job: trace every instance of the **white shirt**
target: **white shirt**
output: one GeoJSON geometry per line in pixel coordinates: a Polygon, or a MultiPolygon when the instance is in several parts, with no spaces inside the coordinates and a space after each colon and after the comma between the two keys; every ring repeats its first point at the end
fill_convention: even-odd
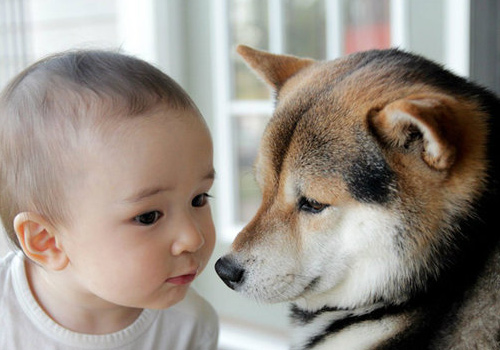
{"type": "Polygon", "coordinates": [[[24,256],[20,253],[9,253],[0,263],[0,350],[66,350],[99,349],[142,350],[213,350],[217,349],[218,331],[218,318],[212,306],[191,288],[183,301],[165,310],[155,310],[145,309],[134,323],[119,332],[102,335],[94,335],[77,333],[64,328],[56,323],[44,313],[32,294],[26,276],[24,262],[24,256]]]}

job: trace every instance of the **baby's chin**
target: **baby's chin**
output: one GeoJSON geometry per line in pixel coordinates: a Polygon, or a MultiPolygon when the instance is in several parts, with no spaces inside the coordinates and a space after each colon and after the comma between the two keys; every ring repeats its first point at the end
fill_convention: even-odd
{"type": "Polygon", "coordinates": [[[156,302],[152,303],[153,304],[144,308],[160,310],[166,309],[184,300],[191,285],[191,283],[187,283],[179,285],[173,285],[169,286],[167,295],[156,302]]]}

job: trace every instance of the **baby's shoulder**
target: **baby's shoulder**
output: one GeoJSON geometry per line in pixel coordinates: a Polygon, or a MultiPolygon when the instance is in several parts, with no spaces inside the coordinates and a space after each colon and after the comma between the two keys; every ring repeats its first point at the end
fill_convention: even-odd
{"type": "Polygon", "coordinates": [[[14,258],[15,257],[15,253],[11,251],[1,256],[0,257],[0,267],[3,267],[10,264],[14,258]]]}
{"type": "Polygon", "coordinates": [[[9,252],[5,255],[0,257],[0,277],[2,280],[6,278],[9,272],[12,268],[13,261],[16,259],[16,253],[14,252],[9,252]]]}

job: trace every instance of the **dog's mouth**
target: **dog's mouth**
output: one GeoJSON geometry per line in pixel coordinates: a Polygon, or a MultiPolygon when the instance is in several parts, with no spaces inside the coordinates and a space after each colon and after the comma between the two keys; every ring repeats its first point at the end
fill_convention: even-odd
{"type": "Polygon", "coordinates": [[[250,276],[245,268],[237,261],[233,255],[229,254],[218,259],[215,265],[215,269],[217,274],[228,287],[235,291],[240,292],[258,300],[274,303],[275,302],[292,301],[297,298],[315,291],[321,280],[321,276],[309,277],[293,274],[277,275],[273,277],[268,277],[258,281],[249,281],[250,276]]]}

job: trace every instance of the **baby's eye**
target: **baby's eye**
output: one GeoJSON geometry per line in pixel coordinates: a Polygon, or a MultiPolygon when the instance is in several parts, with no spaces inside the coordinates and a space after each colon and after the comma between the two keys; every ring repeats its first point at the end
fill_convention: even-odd
{"type": "Polygon", "coordinates": [[[208,202],[208,199],[212,197],[209,194],[205,193],[202,194],[198,195],[192,200],[192,206],[195,207],[201,207],[205,206],[208,202]]]}
{"type": "Polygon", "coordinates": [[[152,225],[158,221],[162,216],[163,214],[158,211],[152,211],[150,212],[144,213],[135,217],[134,220],[138,224],[147,226],[148,225],[152,225]]]}

